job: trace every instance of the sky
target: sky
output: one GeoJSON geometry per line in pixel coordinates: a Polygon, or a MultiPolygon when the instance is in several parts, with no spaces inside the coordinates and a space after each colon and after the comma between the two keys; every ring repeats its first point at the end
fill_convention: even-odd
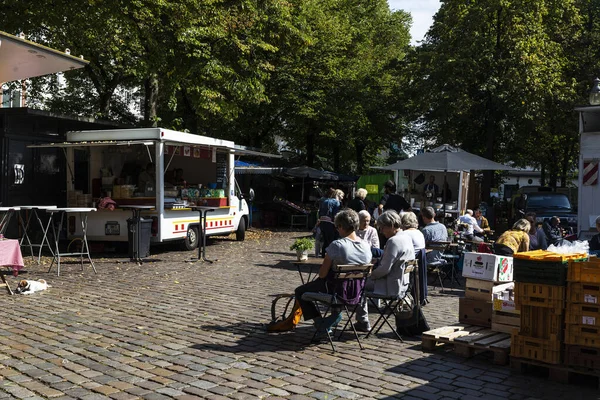
{"type": "Polygon", "coordinates": [[[434,14],[438,11],[440,4],[440,0],[388,0],[388,3],[391,9],[396,10],[402,9],[410,13],[413,19],[413,23],[410,31],[411,35],[411,44],[416,45],[418,41],[422,40],[432,23],[434,14]]]}

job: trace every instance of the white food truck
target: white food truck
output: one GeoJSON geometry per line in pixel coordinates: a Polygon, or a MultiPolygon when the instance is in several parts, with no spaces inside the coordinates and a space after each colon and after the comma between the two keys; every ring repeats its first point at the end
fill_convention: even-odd
{"type": "MultiPolygon", "coordinates": [[[[67,200],[69,206],[90,206],[95,192],[108,196],[116,202],[115,209],[105,208],[88,214],[87,238],[91,241],[128,241],[127,220],[132,217],[132,211],[123,207],[134,205],[154,207],[141,212],[142,218],[152,218],[151,243],[181,240],[189,250],[197,247],[202,233],[199,212],[191,209],[194,205],[215,207],[214,211],[206,213],[206,236],[236,234],[236,240],[244,240],[249,218],[249,209],[234,178],[234,156],[242,154],[268,156],[272,155],[251,151],[230,141],[158,128],[144,128],[69,132],[66,142],[43,145],[34,145],[29,147],[64,147],[67,163],[67,200]],[[141,184],[140,174],[154,175],[154,181],[141,184]]],[[[67,233],[69,237],[82,237],[81,224],[76,213],[67,218],[67,233]]]]}
{"type": "Polygon", "coordinates": [[[579,123],[580,145],[578,187],[578,237],[582,240],[588,240],[597,233],[595,225],[595,220],[600,214],[600,180],[599,171],[600,149],[600,106],[587,106],[574,109],[579,112],[579,123]]]}

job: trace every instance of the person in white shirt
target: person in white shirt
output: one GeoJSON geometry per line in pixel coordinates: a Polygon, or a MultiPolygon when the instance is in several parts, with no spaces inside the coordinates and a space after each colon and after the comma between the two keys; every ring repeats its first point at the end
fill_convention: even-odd
{"type": "Polygon", "coordinates": [[[370,224],[371,217],[368,211],[362,210],[358,212],[359,218],[359,227],[356,232],[357,236],[364,240],[373,248],[380,249],[380,243],[377,230],[373,227],[370,224]]]}
{"type": "Polygon", "coordinates": [[[459,218],[459,223],[464,224],[467,230],[464,235],[466,239],[471,240],[476,240],[481,239],[474,236],[474,232],[479,232],[480,234],[484,230],[478,225],[477,221],[473,216],[473,212],[471,209],[467,209],[465,214],[459,218]]]}

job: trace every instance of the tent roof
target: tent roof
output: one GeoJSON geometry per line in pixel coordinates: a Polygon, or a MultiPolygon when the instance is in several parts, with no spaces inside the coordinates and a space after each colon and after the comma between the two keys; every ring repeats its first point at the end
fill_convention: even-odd
{"type": "Polygon", "coordinates": [[[358,177],[340,174],[333,172],[321,170],[306,166],[300,166],[298,167],[288,168],[284,170],[284,175],[301,178],[307,178],[316,180],[335,181],[354,181],[358,180],[358,177]]]}
{"type": "Polygon", "coordinates": [[[399,161],[393,164],[386,166],[373,168],[385,170],[410,170],[433,171],[450,171],[454,172],[476,170],[514,170],[516,169],[467,152],[463,150],[446,144],[432,150],[432,151],[419,154],[406,160],[399,161]]]}

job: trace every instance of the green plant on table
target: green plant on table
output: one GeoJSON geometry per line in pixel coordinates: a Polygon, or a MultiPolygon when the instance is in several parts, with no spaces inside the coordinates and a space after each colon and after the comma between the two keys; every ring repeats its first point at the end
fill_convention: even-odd
{"type": "Polygon", "coordinates": [[[296,239],[294,243],[290,246],[290,250],[302,251],[306,251],[310,250],[314,248],[315,242],[313,238],[305,237],[307,238],[302,238],[296,239]]]}

